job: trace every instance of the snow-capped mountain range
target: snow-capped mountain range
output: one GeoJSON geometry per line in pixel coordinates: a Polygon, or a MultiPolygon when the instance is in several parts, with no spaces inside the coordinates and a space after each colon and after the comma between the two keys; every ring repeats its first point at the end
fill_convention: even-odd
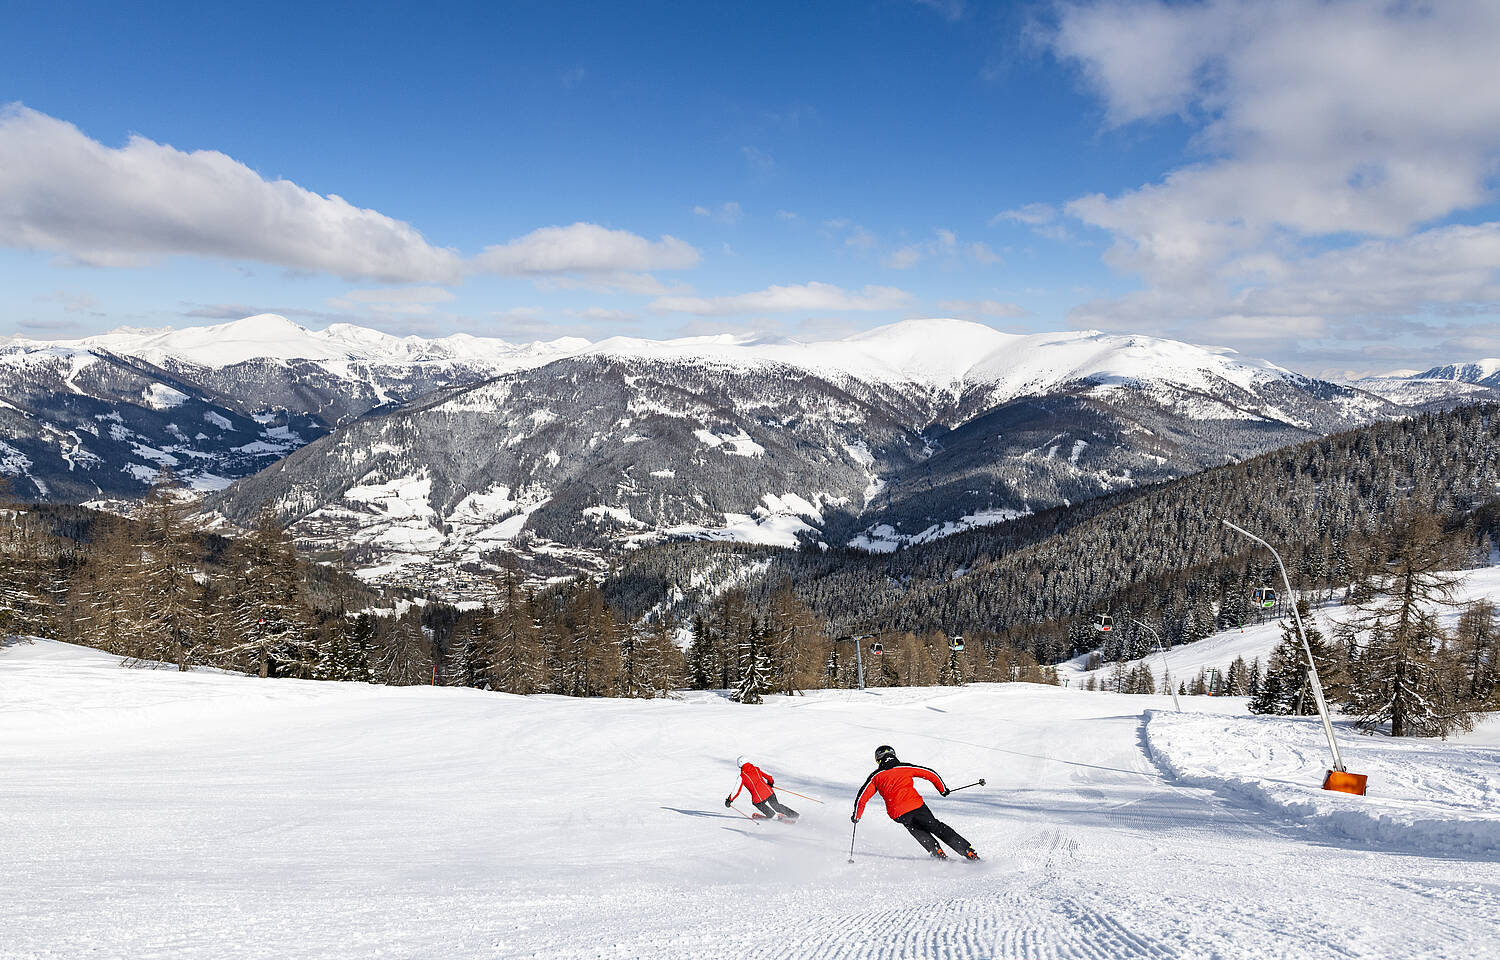
{"type": "Polygon", "coordinates": [[[165,331],[122,330],[72,341],[0,340],[0,464],[19,496],[71,501],[139,495],[161,464],[214,494],[210,507],[237,522],[271,502],[311,547],[354,549],[372,575],[430,562],[481,571],[500,553],[519,554],[544,567],[578,568],[612,551],[679,535],[792,545],[809,541],[887,550],[1127,486],[1167,478],[1297,440],[1489,391],[1500,364],[1439,368],[1416,377],[1341,384],[1310,379],[1265,361],[1174,341],[1087,331],[1016,335],[960,320],[911,320],[837,340],[810,342],[735,334],[670,340],[569,338],[526,344],[462,335],[433,339],[395,336],[342,323],[314,332],[276,315],[262,315],[220,325],[165,331]]]}

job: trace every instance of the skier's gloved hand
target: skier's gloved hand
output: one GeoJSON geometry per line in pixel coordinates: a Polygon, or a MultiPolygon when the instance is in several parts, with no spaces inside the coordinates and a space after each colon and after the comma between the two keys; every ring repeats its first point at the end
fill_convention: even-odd
{"type": "Polygon", "coordinates": [[[851,815],[850,819],[852,824],[853,823],[857,824],[860,819],[857,815],[851,815]]]}
{"type": "Polygon", "coordinates": [[[730,798],[726,798],[723,805],[727,808],[732,806],[732,801],[730,798]]]}
{"type": "Polygon", "coordinates": [[[945,789],[945,790],[940,791],[940,795],[945,798],[949,795],[950,791],[945,789]]]}

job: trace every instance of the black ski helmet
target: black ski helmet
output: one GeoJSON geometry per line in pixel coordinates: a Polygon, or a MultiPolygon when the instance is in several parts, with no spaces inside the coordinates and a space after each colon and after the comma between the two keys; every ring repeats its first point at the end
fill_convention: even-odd
{"type": "Polygon", "coordinates": [[[882,745],[876,748],[874,755],[877,764],[882,763],[888,759],[893,760],[897,759],[894,748],[888,745],[882,745]]]}

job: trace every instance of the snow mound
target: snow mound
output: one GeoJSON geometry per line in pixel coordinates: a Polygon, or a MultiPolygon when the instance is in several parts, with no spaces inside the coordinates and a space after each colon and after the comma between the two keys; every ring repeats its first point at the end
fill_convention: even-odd
{"type": "Polygon", "coordinates": [[[1368,796],[1358,797],[1320,789],[1330,758],[1318,718],[1244,717],[1147,711],[1145,727],[1146,746],[1160,769],[1180,784],[1210,788],[1235,799],[1295,819],[1333,837],[1424,854],[1500,854],[1500,750],[1492,744],[1500,735],[1500,719],[1491,720],[1476,736],[1451,741],[1407,740],[1355,736],[1341,723],[1336,733],[1347,769],[1369,776],[1368,796]]]}

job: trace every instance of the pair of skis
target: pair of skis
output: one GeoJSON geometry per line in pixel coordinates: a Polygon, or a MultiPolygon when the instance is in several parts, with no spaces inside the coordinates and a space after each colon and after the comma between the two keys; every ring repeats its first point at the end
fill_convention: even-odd
{"type": "MultiPolygon", "coordinates": [[[[731,805],[730,808],[744,817],[753,821],[758,822],[772,818],[763,815],[757,816],[745,813],[736,806],[731,805]]],[[[824,802],[818,799],[789,790],[783,788],[780,792],[786,793],[821,805],[824,802]]],[[[787,818],[778,814],[775,819],[790,823],[796,822],[801,817],[795,818],[787,818]]]]}

